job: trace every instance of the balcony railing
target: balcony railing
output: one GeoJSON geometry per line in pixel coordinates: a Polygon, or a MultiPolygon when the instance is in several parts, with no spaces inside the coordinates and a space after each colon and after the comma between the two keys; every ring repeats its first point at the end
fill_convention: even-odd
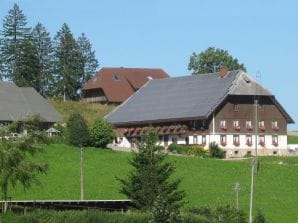
{"type": "Polygon", "coordinates": [[[92,103],[99,102],[103,102],[107,101],[106,97],[104,96],[100,96],[96,97],[88,97],[80,99],[82,100],[82,102],[92,103]]]}

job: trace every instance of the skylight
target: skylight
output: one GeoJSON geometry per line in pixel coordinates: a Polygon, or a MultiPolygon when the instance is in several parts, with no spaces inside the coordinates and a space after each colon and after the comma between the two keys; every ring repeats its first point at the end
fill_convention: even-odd
{"type": "Polygon", "coordinates": [[[117,74],[114,75],[114,80],[119,81],[120,80],[120,76],[117,74]]]}

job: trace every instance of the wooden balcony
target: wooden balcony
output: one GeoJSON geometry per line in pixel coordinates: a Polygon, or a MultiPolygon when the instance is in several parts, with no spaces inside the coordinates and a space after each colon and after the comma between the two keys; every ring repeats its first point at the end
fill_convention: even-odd
{"type": "Polygon", "coordinates": [[[105,96],[99,96],[95,97],[90,97],[82,98],[81,101],[84,102],[91,103],[95,103],[106,102],[107,100],[105,96]]]}

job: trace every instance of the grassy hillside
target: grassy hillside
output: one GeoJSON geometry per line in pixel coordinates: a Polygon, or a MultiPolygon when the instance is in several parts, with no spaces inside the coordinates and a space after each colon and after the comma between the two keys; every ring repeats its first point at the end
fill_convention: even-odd
{"type": "Polygon", "coordinates": [[[107,114],[115,108],[117,106],[111,105],[104,105],[98,104],[84,103],[76,101],[65,101],[67,102],[50,100],[49,102],[61,113],[65,122],[67,121],[71,113],[76,111],[81,113],[87,121],[88,123],[92,123],[95,120],[102,117],[107,114]]]}
{"type": "MultiPolygon", "coordinates": [[[[233,189],[236,182],[239,182],[241,186],[240,195],[240,207],[248,213],[250,185],[250,160],[236,161],[228,161],[187,157],[170,157],[169,159],[174,162],[177,169],[175,176],[183,179],[181,188],[185,190],[187,194],[185,201],[187,202],[186,207],[206,205],[213,206],[222,203],[235,203],[235,193],[233,189]]],[[[298,157],[279,158],[275,157],[269,157],[265,158],[261,158],[260,170],[256,178],[255,207],[262,208],[271,223],[278,222],[295,222],[298,218],[298,205],[297,201],[298,193],[297,187],[298,183],[298,157]]],[[[35,186],[24,194],[22,188],[18,188],[10,194],[15,199],[79,199],[80,195],[79,172],[79,150],[65,145],[48,145],[44,154],[38,158],[48,161],[50,169],[47,175],[40,178],[42,183],[41,187],[35,186]]],[[[89,148],[85,152],[85,199],[121,199],[126,197],[119,193],[120,186],[115,177],[125,177],[130,168],[127,161],[131,158],[131,153],[125,153],[89,148]]]]}

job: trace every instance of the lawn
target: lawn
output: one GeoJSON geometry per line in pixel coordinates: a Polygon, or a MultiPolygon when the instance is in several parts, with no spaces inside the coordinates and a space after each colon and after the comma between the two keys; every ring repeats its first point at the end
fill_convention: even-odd
{"type": "Polygon", "coordinates": [[[288,136],[288,144],[298,144],[298,136],[288,136]]]}
{"type": "MultiPolygon", "coordinates": [[[[185,208],[193,206],[198,206],[207,205],[213,207],[219,204],[226,203],[235,204],[235,194],[234,187],[236,182],[239,182],[241,187],[239,201],[240,199],[240,207],[248,213],[250,186],[250,160],[234,161],[228,161],[190,157],[172,157],[168,159],[176,165],[176,172],[174,177],[178,177],[182,179],[181,189],[185,190],[187,195],[185,199],[186,203],[185,208]]],[[[297,222],[298,216],[298,205],[297,201],[298,193],[297,187],[298,183],[298,157],[279,158],[275,157],[269,157],[265,158],[260,158],[260,167],[258,175],[256,176],[255,199],[255,208],[262,208],[268,219],[268,222],[297,222]]],[[[40,177],[42,186],[34,186],[26,193],[19,187],[10,194],[15,199],[80,199],[79,166],[79,150],[65,145],[56,145],[48,145],[45,151],[38,159],[47,160],[49,164],[49,170],[47,175],[40,177]]],[[[126,198],[119,191],[120,186],[116,178],[126,176],[130,168],[128,161],[131,157],[131,153],[125,153],[91,148],[87,148],[84,153],[85,157],[85,199],[119,199],[126,198]]]]}

